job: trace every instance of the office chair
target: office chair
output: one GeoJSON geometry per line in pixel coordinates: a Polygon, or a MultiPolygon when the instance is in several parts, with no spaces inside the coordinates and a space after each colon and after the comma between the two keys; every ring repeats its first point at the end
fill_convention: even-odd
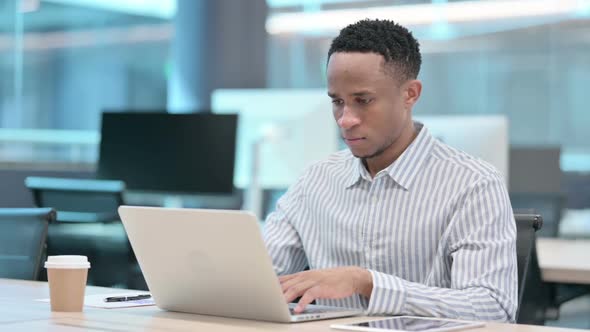
{"type": "MultiPolygon", "coordinates": [[[[124,203],[123,196],[125,185],[123,181],[40,177],[26,177],[25,184],[33,196],[33,200],[38,207],[52,207],[57,211],[56,223],[49,226],[47,238],[48,254],[53,255],[87,255],[93,267],[89,270],[88,281],[90,285],[113,287],[127,287],[130,273],[129,269],[136,261],[117,212],[118,207],[124,203]]],[[[46,279],[44,270],[40,279],[46,279]]]]}
{"type": "Polygon", "coordinates": [[[0,211],[0,278],[7,278],[31,280],[37,280],[43,267],[42,265],[46,255],[46,240],[48,224],[53,223],[56,217],[55,210],[48,208],[2,208],[0,211]]]}
{"type": "Polygon", "coordinates": [[[123,204],[123,193],[125,189],[125,183],[121,181],[109,180],[75,179],[43,177],[27,177],[25,180],[25,185],[32,193],[35,205],[39,207],[45,207],[50,206],[57,210],[57,222],[107,222],[120,220],[116,209],[123,204]]]}
{"type": "Polygon", "coordinates": [[[515,214],[515,218],[517,227],[517,254],[518,276],[518,308],[516,322],[521,324],[544,325],[546,317],[546,311],[549,306],[550,298],[550,289],[548,285],[542,281],[541,272],[538,261],[536,247],[536,232],[543,226],[543,220],[540,215],[530,214],[515,214]]]}
{"type": "Polygon", "coordinates": [[[560,224],[566,203],[566,196],[562,193],[557,192],[553,193],[514,192],[510,192],[510,198],[515,214],[537,214],[543,216],[543,227],[537,233],[537,237],[558,237],[560,224]]]}

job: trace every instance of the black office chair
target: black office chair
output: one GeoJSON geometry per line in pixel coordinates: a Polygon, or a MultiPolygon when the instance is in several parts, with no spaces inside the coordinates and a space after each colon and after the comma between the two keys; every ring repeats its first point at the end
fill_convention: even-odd
{"type": "Polygon", "coordinates": [[[86,222],[105,222],[118,221],[119,217],[117,211],[118,207],[124,203],[123,199],[123,195],[125,188],[125,183],[121,181],[110,180],[75,179],[42,177],[27,177],[25,180],[25,185],[32,193],[35,205],[39,207],[46,207],[50,206],[57,210],[57,222],[73,222],[77,223],[86,222]]]}
{"type": "Polygon", "coordinates": [[[510,192],[510,198],[515,214],[537,214],[543,216],[543,227],[537,233],[537,237],[557,237],[559,233],[560,222],[562,218],[563,212],[566,205],[566,196],[562,193],[532,193],[510,192]]]}
{"type": "Polygon", "coordinates": [[[518,276],[518,308],[516,322],[521,324],[544,325],[546,318],[546,311],[549,306],[550,298],[550,289],[548,285],[542,281],[541,272],[538,261],[536,247],[536,232],[543,226],[543,221],[541,215],[529,214],[515,214],[515,218],[517,227],[517,254],[518,276]]]}
{"type": "MultiPolygon", "coordinates": [[[[57,212],[57,219],[55,224],[49,226],[47,239],[48,251],[50,255],[66,255],[70,254],[87,255],[92,265],[87,280],[90,285],[113,287],[130,287],[130,270],[135,274],[133,266],[137,263],[120,220],[117,210],[120,205],[124,204],[123,195],[125,188],[125,183],[121,181],[109,180],[74,179],[43,177],[26,177],[25,182],[26,187],[30,189],[35,203],[38,207],[53,207],[57,212]]],[[[42,273],[41,280],[47,277],[42,273]]]]}
{"type": "Polygon", "coordinates": [[[7,278],[31,280],[37,280],[39,276],[46,253],[46,240],[48,224],[54,222],[56,217],[55,210],[48,208],[43,208],[39,209],[33,208],[29,209],[21,208],[16,209],[10,208],[0,209],[0,278],[7,278]]]}

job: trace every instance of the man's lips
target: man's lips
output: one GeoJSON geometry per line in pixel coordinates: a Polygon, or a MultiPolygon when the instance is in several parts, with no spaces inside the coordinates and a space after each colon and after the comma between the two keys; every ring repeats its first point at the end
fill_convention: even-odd
{"type": "Polygon", "coordinates": [[[365,137],[357,137],[353,138],[344,138],[347,145],[351,146],[350,147],[362,144],[365,140],[365,137]]]}

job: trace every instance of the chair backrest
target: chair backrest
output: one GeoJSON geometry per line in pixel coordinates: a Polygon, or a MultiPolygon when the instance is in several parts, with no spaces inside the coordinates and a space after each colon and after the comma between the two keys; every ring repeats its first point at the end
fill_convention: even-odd
{"type": "Polygon", "coordinates": [[[510,192],[510,200],[515,214],[537,214],[543,216],[543,227],[537,233],[537,237],[557,237],[559,233],[559,225],[565,206],[565,195],[561,193],[534,193],[510,192]]]}
{"type": "Polygon", "coordinates": [[[517,323],[543,325],[545,321],[545,312],[549,299],[545,285],[542,281],[540,268],[538,262],[536,248],[536,232],[543,226],[543,220],[541,216],[536,214],[515,214],[517,230],[517,254],[518,276],[518,302],[517,323]]]}
{"type": "Polygon", "coordinates": [[[60,178],[38,177],[26,177],[25,184],[32,192],[34,201],[37,207],[53,207],[57,212],[57,221],[62,222],[92,222],[111,221],[119,219],[117,212],[118,207],[124,204],[123,197],[123,193],[125,189],[125,185],[123,181],[108,180],[70,179],[60,178]]]}
{"type": "Polygon", "coordinates": [[[0,278],[9,278],[31,280],[37,280],[44,259],[48,224],[54,221],[56,216],[55,210],[48,208],[17,209],[9,208],[0,209],[0,278]]]}

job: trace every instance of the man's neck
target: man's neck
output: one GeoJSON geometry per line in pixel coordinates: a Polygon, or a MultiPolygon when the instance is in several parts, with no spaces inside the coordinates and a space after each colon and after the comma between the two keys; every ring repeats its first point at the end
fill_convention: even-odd
{"type": "Polygon", "coordinates": [[[397,140],[387,148],[384,152],[373,158],[363,159],[363,163],[371,176],[373,179],[377,173],[386,168],[398,159],[401,155],[413,141],[417,137],[418,133],[413,122],[408,126],[407,126],[397,140]]]}

